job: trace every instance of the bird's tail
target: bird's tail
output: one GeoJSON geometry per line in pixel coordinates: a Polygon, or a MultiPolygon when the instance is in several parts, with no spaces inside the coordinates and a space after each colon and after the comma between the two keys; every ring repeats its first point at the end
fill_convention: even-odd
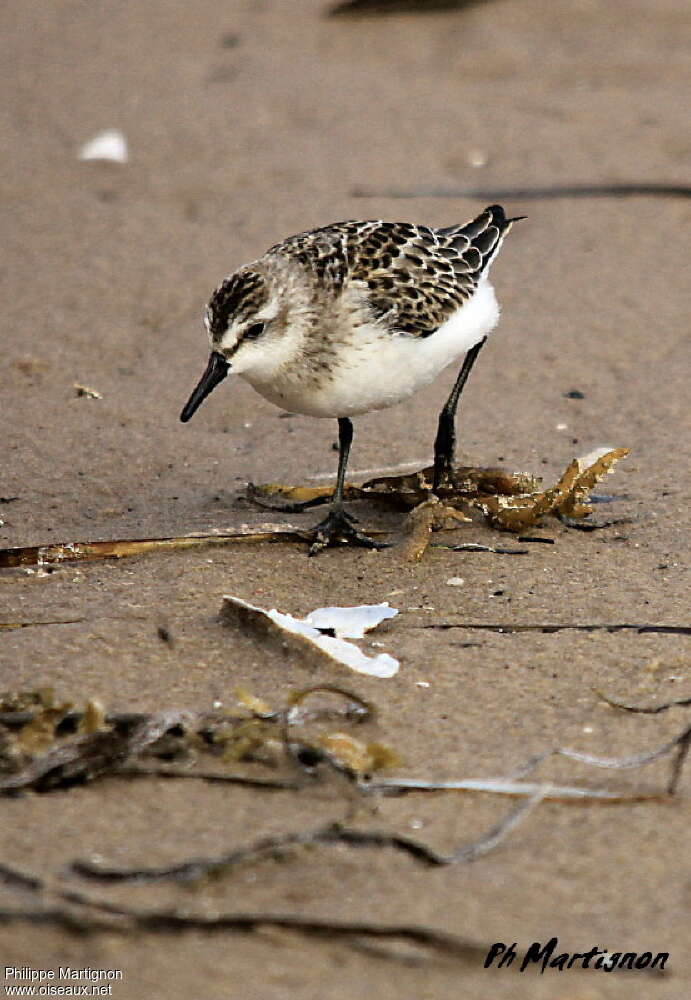
{"type": "Polygon", "coordinates": [[[498,252],[505,237],[514,222],[522,220],[525,216],[507,218],[503,206],[494,204],[489,206],[475,218],[467,223],[442,229],[437,231],[448,239],[448,245],[455,246],[462,251],[471,246],[477,249],[481,257],[481,266],[477,269],[480,273],[486,270],[498,252]]]}

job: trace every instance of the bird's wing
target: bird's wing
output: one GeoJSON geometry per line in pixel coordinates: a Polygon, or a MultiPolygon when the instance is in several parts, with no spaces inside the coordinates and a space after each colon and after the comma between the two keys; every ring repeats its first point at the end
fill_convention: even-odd
{"type": "Polygon", "coordinates": [[[465,224],[437,230],[409,223],[394,223],[377,220],[343,222],[294,236],[269,251],[288,252],[300,258],[315,274],[324,288],[337,295],[348,285],[359,287],[366,295],[374,317],[384,319],[388,327],[395,331],[423,337],[434,333],[473,293],[481,276],[495,255],[510,224],[500,206],[490,206],[476,218],[465,224]]]}

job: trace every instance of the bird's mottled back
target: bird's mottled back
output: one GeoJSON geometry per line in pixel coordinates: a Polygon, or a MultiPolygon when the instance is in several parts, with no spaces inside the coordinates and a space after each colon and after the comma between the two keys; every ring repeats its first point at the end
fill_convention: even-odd
{"type": "Polygon", "coordinates": [[[513,220],[508,221],[501,206],[492,205],[469,223],[436,230],[426,226],[377,220],[341,222],[294,236],[271,248],[266,255],[285,254],[302,263],[324,290],[336,297],[351,283],[365,292],[374,318],[384,320],[391,331],[425,337],[433,333],[469,299],[497,251],[513,220]]]}

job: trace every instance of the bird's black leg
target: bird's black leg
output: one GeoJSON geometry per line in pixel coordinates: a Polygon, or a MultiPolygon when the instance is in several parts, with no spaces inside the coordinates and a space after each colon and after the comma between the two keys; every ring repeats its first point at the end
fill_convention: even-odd
{"type": "Polygon", "coordinates": [[[435,493],[444,480],[448,478],[452,471],[456,439],[455,430],[455,419],[458,402],[466,382],[479,353],[487,338],[485,337],[468,351],[465,357],[460,371],[450,395],[439,416],[438,428],[434,446],[434,466],[433,489],[435,493]]]}
{"type": "Polygon", "coordinates": [[[338,418],[339,434],[339,461],[336,487],[330,511],[326,518],[315,527],[314,539],[308,552],[312,557],[325,548],[336,545],[353,545],[376,549],[385,547],[384,543],[377,542],[357,530],[354,526],[355,518],[344,510],[343,495],[347,463],[353,436],[353,426],[349,417],[338,418]]]}

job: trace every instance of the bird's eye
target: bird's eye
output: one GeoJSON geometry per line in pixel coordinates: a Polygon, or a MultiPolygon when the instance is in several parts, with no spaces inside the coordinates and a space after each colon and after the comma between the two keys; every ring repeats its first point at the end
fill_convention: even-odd
{"type": "Polygon", "coordinates": [[[251,325],[245,332],[243,338],[251,340],[256,339],[264,333],[265,323],[262,322],[251,325]]]}

